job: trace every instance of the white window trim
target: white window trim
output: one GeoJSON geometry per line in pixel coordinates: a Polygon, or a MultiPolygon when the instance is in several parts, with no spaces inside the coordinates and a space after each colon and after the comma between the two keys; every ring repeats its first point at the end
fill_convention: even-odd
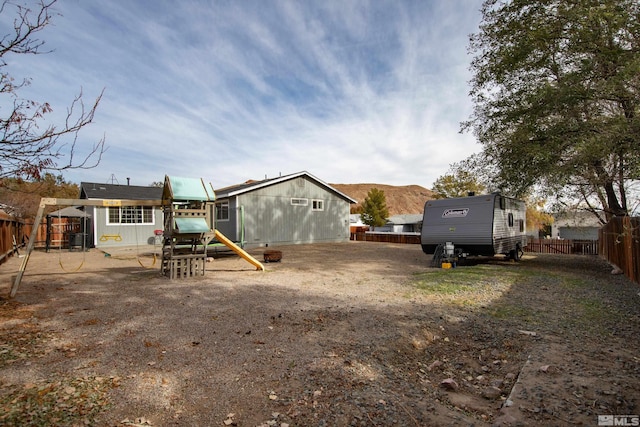
{"type": "MultiPolygon", "coordinates": [[[[122,220],[122,206],[110,206],[106,208],[106,225],[109,226],[138,226],[138,225],[142,226],[155,225],[156,221],[155,222],[156,216],[155,207],[151,206],[133,206],[136,208],[151,208],[151,217],[152,221],[150,222],[129,223],[125,223],[121,222],[122,220]],[[120,222],[110,222],[110,209],[115,208],[119,209],[119,214],[120,222]]],[[[144,214],[143,217],[144,220],[144,214]]]]}
{"type": "Polygon", "coordinates": [[[218,222],[229,222],[230,220],[230,204],[227,200],[223,202],[219,202],[219,204],[215,206],[215,221],[218,222]],[[225,218],[218,218],[219,206],[224,206],[222,205],[226,205],[227,211],[227,217],[225,218]]]}
{"type": "Polygon", "coordinates": [[[320,199],[313,199],[312,202],[312,210],[315,211],[324,211],[324,200],[320,199]]]}

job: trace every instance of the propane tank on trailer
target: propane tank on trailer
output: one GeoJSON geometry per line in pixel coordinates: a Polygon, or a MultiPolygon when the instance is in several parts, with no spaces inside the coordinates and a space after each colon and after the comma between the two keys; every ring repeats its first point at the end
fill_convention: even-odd
{"type": "Polygon", "coordinates": [[[445,255],[448,256],[453,256],[454,254],[454,244],[451,242],[446,242],[445,245],[445,255]]]}

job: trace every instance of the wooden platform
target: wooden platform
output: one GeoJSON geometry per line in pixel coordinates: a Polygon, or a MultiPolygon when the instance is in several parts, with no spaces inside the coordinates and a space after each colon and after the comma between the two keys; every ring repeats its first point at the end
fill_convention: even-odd
{"type": "Polygon", "coordinates": [[[182,278],[186,278],[196,276],[204,276],[206,263],[206,255],[202,254],[190,254],[186,255],[175,255],[163,259],[162,271],[163,275],[167,276],[171,279],[182,278]]]}

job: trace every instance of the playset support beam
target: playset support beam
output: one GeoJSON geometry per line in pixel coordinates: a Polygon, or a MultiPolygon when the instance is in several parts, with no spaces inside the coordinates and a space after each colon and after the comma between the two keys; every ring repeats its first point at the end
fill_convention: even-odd
{"type": "Polygon", "coordinates": [[[103,199],[74,199],[52,198],[41,198],[38,210],[34,222],[25,254],[22,260],[21,265],[10,292],[10,298],[14,298],[18,290],[32,251],[35,245],[35,241],[37,236],[40,223],[44,214],[44,211],[47,206],[72,206],[76,205],[85,206],[101,206],[108,207],[131,206],[162,206],[162,200],[133,200],[127,199],[123,200],[103,199]]]}

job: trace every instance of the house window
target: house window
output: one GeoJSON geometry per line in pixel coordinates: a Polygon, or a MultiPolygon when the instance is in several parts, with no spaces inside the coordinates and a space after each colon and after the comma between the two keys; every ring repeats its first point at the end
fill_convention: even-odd
{"type": "Polygon", "coordinates": [[[315,211],[323,211],[324,209],[324,201],[322,200],[317,200],[317,199],[312,201],[312,210],[315,211]]]}
{"type": "Polygon", "coordinates": [[[216,220],[219,221],[228,221],[229,219],[229,201],[225,201],[223,202],[216,203],[216,220]]]}
{"type": "Polygon", "coordinates": [[[513,213],[509,213],[508,216],[508,225],[509,227],[513,227],[514,225],[514,218],[513,213]]]}
{"type": "Polygon", "coordinates": [[[123,206],[121,207],[108,207],[108,213],[107,224],[154,224],[154,208],[150,206],[123,206]]]}
{"type": "Polygon", "coordinates": [[[296,206],[308,206],[308,199],[304,198],[291,198],[291,205],[296,206]]]}
{"type": "Polygon", "coordinates": [[[518,220],[519,224],[519,230],[520,232],[524,232],[525,230],[525,221],[522,219],[520,219],[518,220]]]}

